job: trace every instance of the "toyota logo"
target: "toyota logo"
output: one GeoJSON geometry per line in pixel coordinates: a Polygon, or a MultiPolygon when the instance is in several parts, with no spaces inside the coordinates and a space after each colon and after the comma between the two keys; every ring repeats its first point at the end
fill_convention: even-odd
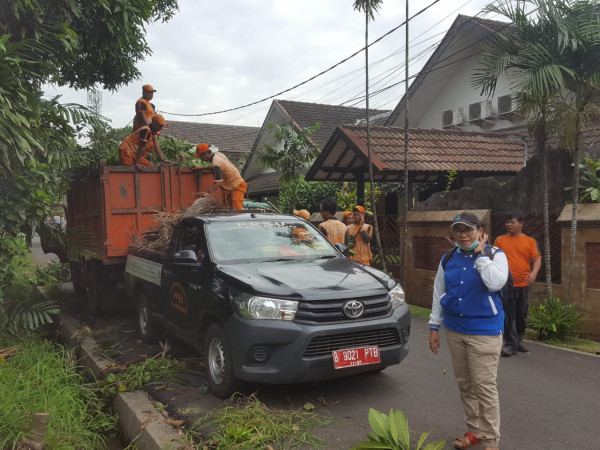
{"type": "Polygon", "coordinates": [[[362,316],[364,312],[364,304],[358,301],[352,300],[345,303],[343,307],[343,312],[345,316],[351,319],[356,319],[362,316]]]}

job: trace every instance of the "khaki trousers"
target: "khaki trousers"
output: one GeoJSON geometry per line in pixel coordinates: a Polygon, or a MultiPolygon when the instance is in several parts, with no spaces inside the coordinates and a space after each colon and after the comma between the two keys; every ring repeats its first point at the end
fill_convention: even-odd
{"type": "Polygon", "coordinates": [[[497,387],[497,375],[500,353],[503,343],[503,335],[469,335],[447,330],[447,341],[453,364],[455,377],[457,381],[461,398],[466,415],[465,421],[469,431],[484,436],[482,440],[484,446],[493,447],[498,447],[500,438],[500,411],[497,387]]]}

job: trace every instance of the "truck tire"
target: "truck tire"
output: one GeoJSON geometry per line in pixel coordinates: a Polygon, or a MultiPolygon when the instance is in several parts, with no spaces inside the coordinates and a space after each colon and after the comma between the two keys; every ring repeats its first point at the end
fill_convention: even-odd
{"type": "Polygon", "coordinates": [[[151,313],[146,295],[140,292],[137,296],[137,326],[141,340],[146,344],[156,343],[158,335],[157,328],[157,324],[152,319],[151,313]]]}
{"type": "Polygon", "coordinates": [[[205,336],[204,355],[209,390],[216,396],[220,398],[228,398],[241,387],[241,382],[233,375],[233,363],[228,341],[224,331],[220,324],[214,323],[209,328],[205,336]]]}
{"type": "Polygon", "coordinates": [[[69,264],[72,282],[75,294],[79,296],[86,294],[86,287],[84,271],[84,263],[79,261],[70,261],[69,264]]]}

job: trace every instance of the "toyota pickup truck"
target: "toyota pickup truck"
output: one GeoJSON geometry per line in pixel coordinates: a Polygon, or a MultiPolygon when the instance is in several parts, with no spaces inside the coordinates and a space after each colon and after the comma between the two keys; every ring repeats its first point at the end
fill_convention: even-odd
{"type": "Polygon", "coordinates": [[[190,343],[204,356],[209,389],[217,397],[227,397],[239,389],[242,383],[288,383],[314,381],[380,370],[400,362],[407,356],[411,317],[402,286],[382,271],[348,260],[342,253],[348,248],[340,244],[335,248],[308,222],[298,217],[279,214],[245,212],[214,214],[186,218],[175,227],[167,252],[141,248],[131,252],[127,259],[125,278],[128,295],[136,305],[139,331],[143,342],[152,342],[161,332],[169,332],[190,343]]]}

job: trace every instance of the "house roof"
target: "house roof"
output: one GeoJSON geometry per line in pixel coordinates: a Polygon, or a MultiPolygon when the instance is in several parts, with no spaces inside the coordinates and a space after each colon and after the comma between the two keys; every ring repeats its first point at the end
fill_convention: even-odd
{"type": "MultiPolygon", "coordinates": [[[[430,73],[442,68],[453,63],[462,61],[466,58],[477,55],[477,52],[470,56],[465,54],[453,54],[449,56],[444,55],[455,39],[459,38],[464,33],[470,33],[480,40],[485,41],[490,39],[499,32],[509,32],[511,24],[504,22],[462,15],[459,14],[436,49],[426,63],[408,89],[408,98],[410,99],[421,86],[430,73]]],[[[390,115],[384,125],[393,125],[405,108],[406,98],[406,93],[390,115]]]]}
{"type": "MultiPolygon", "coordinates": [[[[276,114],[280,121],[279,125],[291,122],[297,132],[318,122],[321,123],[321,127],[309,137],[320,149],[324,148],[337,126],[341,124],[353,124],[366,119],[366,112],[365,108],[360,108],[283,100],[274,100],[260,132],[256,137],[252,151],[242,170],[243,177],[251,164],[257,164],[253,157],[257,149],[261,144],[263,136],[267,130],[268,120],[274,120],[276,114]]],[[[252,194],[277,192],[279,188],[279,172],[257,174],[247,180],[249,193],[252,194]]],[[[383,124],[390,110],[370,110],[370,117],[373,123],[383,124]]]]}
{"type": "MultiPolygon", "coordinates": [[[[418,175],[437,174],[456,169],[462,176],[487,176],[497,174],[513,174],[521,170],[524,165],[525,149],[522,140],[503,137],[493,133],[483,133],[449,130],[421,129],[409,129],[409,172],[412,179],[416,179],[418,175]]],[[[366,126],[339,126],[324,149],[308,171],[305,179],[317,181],[351,181],[366,180],[368,172],[366,137],[366,126]]],[[[377,126],[370,128],[372,161],[375,181],[402,182],[404,169],[404,129],[399,127],[377,126]]]]}
{"type": "Polygon", "coordinates": [[[175,121],[169,121],[168,126],[163,128],[161,132],[162,136],[170,136],[182,140],[184,139],[193,144],[197,144],[203,142],[216,145],[223,153],[246,153],[250,152],[256,137],[261,128],[257,127],[241,126],[175,121]]]}

